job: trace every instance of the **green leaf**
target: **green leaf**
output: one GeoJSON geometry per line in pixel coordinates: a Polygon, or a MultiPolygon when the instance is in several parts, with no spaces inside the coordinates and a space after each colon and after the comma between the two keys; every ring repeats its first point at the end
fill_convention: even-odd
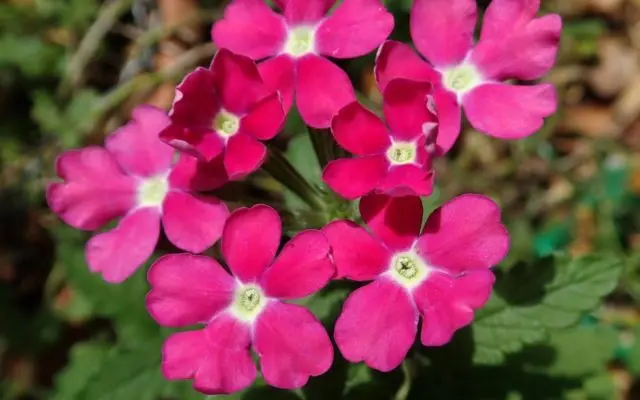
{"type": "Polygon", "coordinates": [[[96,376],[101,369],[101,365],[109,352],[109,347],[106,343],[98,342],[79,343],[73,347],[71,351],[70,361],[62,372],[56,376],[54,394],[51,400],[61,400],[76,399],[80,396],[84,389],[96,376]]]}
{"type": "MultiPolygon", "coordinates": [[[[319,186],[323,186],[322,173],[318,159],[309,136],[309,132],[306,132],[295,135],[290,141],[285,155],[291,164],[311,185],[319,186]]],[[[285,189],[284,196],[285,202],[290,209],[304,209],[309,207],[293,193],[285,189]]]]}
{"type": "Polygon", "coordinates": [[[160,371],[161,351],[161,345],[159,341],[153,341],[148,343],[140,344],[133,349],[117,348],[102,361],[98,370],[87,386],[82,398],[88,400],[156,400],[166,389],[167,382],[162,376],[160,371]]]}
{"type": "Polygon", "coordinates": [[[145,297],[148,290],[148,285],[146,279],[146,266],[142,266],[135,274],[123,283],[116,285],[107,283],[97,274],[90,272],[86,264],[84,250],[86,235],[81,232],[65,227],[60,227],[54,230],[54,234],[57,238],[57,263],[61,264],[62,270],[65,271],[67,282],[88,301],[97,315],[112,318],[120,339],[126,341],[145,340],[150,337],[159,337],[160,329],[149,316],[145,308],[145,297]]]}
{"type": "Polygon", "coordinates": [[[575,377],[584,377],[604,372],[606,364],[613,357],[618,341],[618,333],[614,328],[607,326],[594,326],[580,326],[570,329],[551,332],[549,339],[546,343],[525,348],[517,357],[523,359],[523,363],[527,371],[542,372],[552,376],[575,377]]]}
{"type": "Polygon", "coordinates": [[[494,294],[486,307],[478,311],[473,328],[473,340],[475,344],[474,362],[481,364],[497,364],[503,362],[506,354],[518,351],[526,344],[532,344],[543,340],[551,330],[565,328],[575,324],[583,314],[596,308],[603,297],[611,292],[616,286],[622,270],[623,263],[617,256],[605,254],[594,254],[571,260],[562,256],[542,259],[530,265],[519,265],[512,268],[508,274],[499,278],[494,294]]]}

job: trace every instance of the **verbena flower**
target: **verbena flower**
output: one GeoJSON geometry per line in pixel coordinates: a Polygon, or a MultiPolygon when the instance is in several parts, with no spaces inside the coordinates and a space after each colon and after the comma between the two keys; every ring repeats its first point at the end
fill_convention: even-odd
{"type": "Polygon", "coordinates": [[[114,229],[95,235],[86,245],[86,259],[91,270],[102,274],[106,281],[114,283],[123,281],[151,256],[159,237],[161,221],[167,238],[180,249],[196,253],[203,251],[219,239],[228,213],[226,205],[214,197],[204,197],[193,191],[210,190],[226,182],[226,178],[220,167],[212,164],[202,164],[192,157],[182,157],[174,164],[175,150],[158,139],[158,135],[170,122],[163,111],[149,106],[139,106],[133,112],[133,120],[106,138],[105,148],[96,146],[67,151],[59,156],[56,163],[57,174],[64,181],[50,184],[47,190],[48,205],[66,223],[78,229],[95,231],[117,217],[123,217],[114,229]]]}
{"type": "Polygon", "coordinates": [[[147,308],[157,322],[164,326],[179,327],[204,323],[204,329],[173,334],[163,346],[162,372],[169,379],[193,379],[195,390],[210,394],[229,393],[243,389],[254,381],[257,372],[249,350],[251,346],[260,359],[261,372],[266,382],[275,387],[290,389],[302,387],[310,376],[321,375],[331,367],[334,352],[329,337],[320,322],[306,308],[284,301],[309,296],[324,287],[334,274],[334,267],[329,258],[330,246],[323,233],[315,230],[304,231],[295,236],[274,260],[281,237],[281,221],[276,211],[265,205],[239,209],[231,214],[224,229],[221,243],[222,253],[232,274],[228,274],[215,260],[206,257],[182,254],[164,256],[151,267],[148,276],[152,289],[147,298],[147,308]]]}
{"type": "Polygon", "coordinates": [[[431,194],[433,187],[433,176],[431,161],[435,146],[434,142],[437,136],[438,125],[436,115],[426,105],[431,99],[432,87],[430,83],[409,81],[404,79],[395,79],[385,87],[383,107],[386,124],[356,101],[346,106],[332,119],[332,133],[340,146],[354,154],[353,158],[335,160],[329,163],[323,173],[323,178],[327,185],[345,198],[354,199],[373,191],[381,192],[393,195],[414,195],[425,196],[431,194]]]}
{"type": "Polygon", "coordinates": [[[208,69],[200,67],[186,76],[176,90],[176,96],[170,113],[171,123],[161,134],[161,138],[178,149],[200,157],[206,160],[222,157],[225,170],[231,179],[238,179],[258,169],[266,158],[266,147],[261,141],[273,138],[281,129],[285,118],[279,94],[265,85],[254,62],[246,57],[221,49],[217,53],[208,69]]]}
{"type": "Polygon", "coordinates": [[[484,15],[480,40],[474,48],[473,34],[477,17],[476,0],[415,0],[411,14],[411,35],[417,49],[432,65],[425,63],[408,45],[393,41],[386,42],[380,48],[376,65],[376,77],[382,88],[394,77],[433,81],[435,85],[435,102],[441,128],[436,142],[443,153],[453,146],[460,132],[461,105],[472,127],[496,138],[513,139],[525,137],[537,131],[543,125],[543,118],[552,114],[557,108],[556,92],[551,84],[540,84],[524,86],[501,83],[508,79],[533,80],[541,77],[549,71],[556,60],[562,23],[561,18],[556,13],[535,19],[540,4],[540,0],[493,0],[484,15]]]}
{"type": "Polygon", "coordinates": [[[393,28],[393,16],[387,12],[379,0],[344,0],[333,12],[329,13],[336,0],[275,0],[284,15],[279,15],[269,8],[263,0],[235,0],[226,8],[224,17],[213,26],[212,39],[216,45],[250,57],[255,60],[268,59],[260,64],[260,71],[266,82],[283,94],[285,110],[289,110],[294,99],[304,121],[314,128],[327,128],[330,124],[331,118],[340,108],[356,99],[347,73],[324,57],[342,58],[354,58],[372,51],[388,37],[393,28]]]}
{"type": "Polygon", "coordinates": [[[421,233],[422,215],[422,204],[419,197],[389,197],[381,195],[370,195],[360,200],[361,215],[372,233],[349,221],[341,220],[331,223],[323,229],[331,244],[338,277],[361,281],[373,281],[350,294],[337,321],[334,332],[336,343],[346,359],[353,362],[363,361],[372,368],[387,372],[400,364],[414,342],[417,331],[419,316],[423,318],[421,340],[425,346],[439,346],[448,342],[456,330],[470,323],[476,309],[484,305],[491,293],[494,277],[490,269],[505,257],[509,244],[508,234],[500,219],[500,208],[485,196],[464,194],[446,203],[430,215],[421,233]]]}

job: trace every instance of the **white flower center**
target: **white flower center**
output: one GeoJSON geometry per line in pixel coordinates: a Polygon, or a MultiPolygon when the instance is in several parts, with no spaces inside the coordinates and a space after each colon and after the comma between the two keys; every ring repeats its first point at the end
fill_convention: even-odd
{"type": "Polygon", "coordinates": [[[413,289],[422,283],[428,276],[431,269],[428,265],[414,250],[395,254],[391,261],[388,273],[399,284],[408,289],[413,289]]]}
{"type": "Polygon", "coordinates": [[[441,71],[444,86],[449,90],[458,94],[463,94],[471,90],[482,82],[482,76],[475,66],[469,63],[463,63],[458,66],[441,71]]]}
{"type": "Polygon", "coordinates": [[[234,301],[230,308],[232,314],[241,321],[252,323],[264,308],[267,302],[267,298],[258,286],[250,284],[251,285],[239,285],[236,290],[234,297],[234,301]]]}
{"type": "Polygon", "coordinates": [[[237,116],[222,109],[215,117],[213,123],[213,129],[221,136],[225,138],[231,137],[237,133],[240,127],[240,118],[237,116]]]}
{"type": "Polygon", "coordinates": [[[398,165],[411,164],[416,161],[417,153],[417,148],[415,142],[394,142],[387,151],[387,157],[390,162],[394,165],[398,165]]]}
{"type": "Polygon", "coordinates": [[[137,194],[137,202],[140,207],[160,207],[163,203],[165,198],[169,191],[168,174],[164,174],[142,180],[138,187],[137,194]]]}
{"type": "Polygon", "coordinates": [[[312,52],[314,51],[315,43],[315,28],[307,26],[299,26],[291,29],[290,28],[287,40],[285,44],[283,52],[297,58],[312,52]]]}

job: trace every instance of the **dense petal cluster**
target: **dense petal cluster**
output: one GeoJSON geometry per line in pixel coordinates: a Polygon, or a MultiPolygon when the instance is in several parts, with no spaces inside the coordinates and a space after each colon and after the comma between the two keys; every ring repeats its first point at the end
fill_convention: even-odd
{"type": "Polygon", "coordinates": [[[395,79],[385,88],[383,109],[387,126],[374,114],[355,101],[342,108],[332,121],[332,132],[337,142],[345,149],[354,154],[354,158],[336,160],[329,163],[323,173],[323,177],[328,186],[345,198],[354,199],[373,191],[381,192],[393,195],[409,195],[426,196],[431,194],[433,187],[433,173],[431,167],[431,161],[435,148],[438,126],[434,108],[427,106],[432,100],[431,94],[432,89],[429,83],[395,79]]]}
{"type": "Polygon", "coordinates": [[[399,77],[434,83],[434,97],[440,125],[437,144],[441,152],[446,152],[453,146],[460,132],[461,114],[460,107],[464,108],[467,117],[474,128],[491,136],[504,139],[522,138],[532,134],[542,126],[544,117],[551,115],[557,107],[554,87],[548,83],[525,86],[502,83],[508,79],[531,80],[539,78],[548,72],[556,60],[562,23],[558,15],[552,14],[539,18],[535,17],[540,5],[540,0],[493,0],[486,11],[479,42],[474,46],[473,34],[477,17],[476,0],[415,0],[411,14],[411,35],[417,49],[430,63],[423,61],[408,45],[394,41],[387,41],[381,46],[376,64],[376,78],[382,89],[393,79],[399,77]]]}
{"type": "Polygon", "coordinates": [[[165,256],[156,262],[148,272],[152,289],[147,298],[148,311],[161,325],[175,327],[204,323],[205,329],[174,334],[166,342],[163,349],[162,370],[168,379],[193,379],[195,388],[201,392],[214,394],[229,393],[245,388],[255,380],[257,371],[249,351],[250,346],[260,358],[261,371],[266,382],[275,387],[290,389],[302,387],[310,377],[322,374],[330,368],[333,358],[333,348],[324,327],[310,312],[301,306],[284,302],[311,295],[324,287],[334,274],[334,267],[329,257],[330,244],[321,231],[306,230],[293,237],[276,258],[281,236],[281,224],[278,212],[267,206],[259,205],[234,211],[225,226],[222,238],[222,253],[233,276],[229,274],[214,260],[206,257],[183,254],[165,256]]]}
{"type": "MultiPolygon", "coordinates": [[[[421,197],[431,195],[434,184],[433,159],[449,151],[460,133],[462,107],[474,128],[498,138],[520,138],[532,134],[556,108],[555,90],[548,84],[521,86],[504,83],[506,79],[536,80],[549,71],[556,58],[561,22],[557,14],[536,18],[540,0],[493,0],[485,14],[481,36],[474,48],[473,33],[477,16],[476,0],[414,0],[411,16],[411,34],[422,59],[408,44],[387,40],[395,21],[379,0],[343,0],[334,8],[335,0],[273,0],[279,15],[262,0],[232,0],[212,30],[212,39],[219,48],[209,68],[196,68],[179,84],[169,113],[145,105],[134,109],[132,121],[107,137],[104,148],[95,146],[64,152],[55,165],[61,182],[52,183],[46,192],[50,207],[66,223],[78,229],[93,231],[120,217],[117,227],[94,235],[86,246],[88,267],[111,283],[122,282],[150,257],[156,247],[161,227],[173,245],[190,253],[202,253],[221,238],[221,252],[226,268],[212,258],[191,254],[172,254],[159,258],[148,271],[147,310],[159,324],[168,327],[204,327],[171,335],[162,348],[162,371],[168,379],[192,380],[196,390],[211,394],[231,393],[252,385],[259,372],[251,353],[258,356],[261,375],[270,386],[295,390],[332,367],[333,347],[324,325],[308,310],[291,302],[318,293],[332,278],[369,282],[350,294],[334,327],[334,340],[345,358],[384,372],[398,367],[413,344],[422,318],[420,341],[427,347],[447,344],[457,330],[473,322],[474,311],[487,303],[495,280],[492,270],[508,253],[509,239],[497,204],[482,195],[462,194],[433,211],[424,224],[421,197]],[[321,230],[305,230],[292,237],[277,256],[283,233],[279,214],[266,204],[236,209],[231,215],[223,201],[202,194],[260,169],[268,154],[265,142],[277,136],[294,101],[305,123],[314,128],[331,128],[333,139],[352,156],[329,161],[322,175],[327,186],[347,200],[360,199],[359,211],[366,228],[348,220],[331,221],[321,230]],[[325,57],[348,58],[364,55],[379,46],[374,73],[383,98],[383,119],[357,102],[348,74],[325,57]]],[[[312,187],[281,158],[278,165],[296,181],[280,183],[312,187]]],[[[324,198],[322,193],[308,205],[315,208],[324,198]]]]}
{"type": "Polygon", "coordinates": [[[172,122],[161,132],[161,138],[176,148],[207,160],[221,157],[224,168],[230,179],[238,179],[258,169],[266,157],[266,146],[260,141],[273,138],[280,130],[284,122],[284,115],[279,93],[271,90],[263,83],[255,63],[246,57],[235,54],[222,48],[214,58],[209,68],[199,68],[187,75],[183,81],[177,88],[173,106],[169,114],[172,122]]]}
{"type": "Polygon", "coordinates": [[[380,0],[344,0],[331,12],[329,12],[336,0],[279,0],[275,2],[283,14],[277,14],[262,0],[234,0],[225,10],[224,18],[213,25],[212,36],[215,45],[258,60],[267,59],[260,64],[260,71],[267,84],[282,93],[285,110],[289,110],[294,100],[303,119],[309,125],[316,128],[329,128],[331,119],[336,112],[345,105],[355,100],[355,95],[347,73],[324,57],[342,58],[354,58],[370,52],[380,45],[390,34],[394,26],[393,16],[385,9],[380,0]]]}
{"type": "Polygon", "coordinates": [[[47,198],[50,208],[68,224],[78,229],[97,230],[115,218],[123,217],[115,228],[95,235],[87,244],[86,253],[87,263],[92,271],[101,273],[106,281],[116,283],[126,279],[152,255],[159,237],[161,223],[169,240],[179,248],[196,253],[204,251],[219,239],[228,213],[226,205],[214,197],[201,195],[196,192],[217,188],[226,182],[224,174],[216,164],[204,164],[189,156],[179,156],[177,163],[175,151],[160,140],[157,135],[170,123],[164,111],[148,106],[139,106],[133,113],[133,120],[108,137],[104,148],[95,146],[68,151],[59,156],[56,163],[57,174],[64,181],[50,184],[47,190],[47,198]]]}
{"type": "Polygon", "coordinates": [[[494,281],[490,268],[500,262],[507,253],[509,245],[508,233],[501,223],[499,207],[486,197],[466,194],[453,199],[430,215],[421,231],[423,205],[417,196],[393,197],[373,194],[362,199],[360,205],[361,214],[372,234],[350,221],[340,220],[327,225],[323,230],[331,244],[338,277],[373,282],[353,292],[348,298],[335,327],[335,340],[344,357],[353,362],[364,361],[369,367],[388,372],[400,364],[415,340],[420,314],[423,318],[421,341],[425,346],[439,346],[447,343],[455,331],[471,322],[474,310],[484,305],[490,295],[494,281]]]}

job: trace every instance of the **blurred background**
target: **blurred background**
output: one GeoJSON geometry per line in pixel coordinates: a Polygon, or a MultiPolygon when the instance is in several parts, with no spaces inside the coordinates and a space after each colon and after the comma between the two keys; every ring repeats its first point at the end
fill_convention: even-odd
{"type": "MultiPolygon", "coordinates": [[[[225,0],[1,0],[0,5],[0,399],[187,399],[194,395],[187,386],[164,386],[158,375],[158,343],[143,338],[164,335],[146,315],[142,298],[146,290],[143,272],[121,286],[109,286],[87,272],[82,250],[87,235],[67,228],[48,210],[42,193],[47,181],[54,178],[53,165],[56,155],[65,149],[102,143],[104,136],[127,120],[133,106],[144,102],[168,109],[176,83],[195,66],[208,64],[215,50],[209,39],[210,23],[221,15],[225,0]],[[137,352],[114,355],[115,337],[137,352]],[[112,387],[124,388],[116,394],[107,390],[112,387]]],[[[640,137],[640,0],[542,0],[543,13],[558,12],[566,21],[558,64],[545,79],[555,84],[561,97],[560,109],[537,135],[519,142],[497,141],[465,127],[465,134],[445,160],[437,161],[438,189],[433,200],[438,202],[468,190],[487,194],[501,203],[514,245],[504,268],[527,257],[544,256],[563,249],[575,255],[602,250],[627,253],[630,261],[617,290],[583,325],[598,327],[598,335],[586,335],[568,358],[579,365],[587,352],[592,357],[590,367],[577,370],[582,383],[564,388],[549,396],[511,397],[512,389],[491,393],[482,398],[537,399],[556,398],[640,399],[640,137]]],[[[216,194],[233,204],[263,201],[286,204],[278,184],[262,173],[245,182],[227,186],[216,194]]],[[[308,146],[295,140],[305,128],[294,114],[276,142],[311,180],[320,181],[316,169],[306,170],[308,146]]],[[[350,74],[363,102],[375,108],[381,99],[372,76],[372,56],[340,63],[350,74]]],[[[396,17],[395,39],[408,41],[408,12],[411,0],[386,0],[396,17]]],[[[160,243],[160,251],[172,251],[166,240],[160,243]]],[[[479,0],[482,8],[490,1],[479,0]]]]}

